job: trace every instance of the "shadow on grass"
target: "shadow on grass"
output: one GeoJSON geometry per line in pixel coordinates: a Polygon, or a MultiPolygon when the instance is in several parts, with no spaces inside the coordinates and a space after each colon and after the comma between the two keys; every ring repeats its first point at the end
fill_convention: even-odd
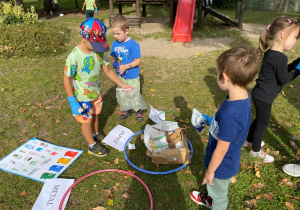
{"type": "MultiPolygon", "coordinates": [[[[187,138],[191,143],[193,147],[193,156],[191,160],[191,164],[189,164],[189,167],[193,175],[197,180],[198,186],[201,186],[203,179],[203,175],[205,175],[198,172],[203,171],[205,171],[204,161],[204,157],[205,153],[203,152],[204,150],[205,152],[203,143],[198,131],[197,131],[190,122],[188,127],[186,124],[187,123],[179,122],[179,127],[183,128],[186,127],[187,131],[187,138]]],[[[180,115],[181,119],[191,119],[192,113],[194,111],[187,107],[188,103],[184,97],[182,96],[178,96],[173,99],[176,108],[180,108],[180,115]]],[[[185,194],[184,197],[189,196],[189,194],[185,194]]],[[[196,190],[200,190],[198,189],[193,189],[196,190]]]]}

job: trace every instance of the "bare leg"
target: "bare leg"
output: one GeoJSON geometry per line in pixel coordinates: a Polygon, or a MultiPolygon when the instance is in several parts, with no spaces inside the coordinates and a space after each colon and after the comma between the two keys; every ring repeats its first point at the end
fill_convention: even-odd
{"type": "Polygon", "coordinates": [[[93,115],[92,124],[92,134],[95,134],[99,132],[98,126],[99,120],[98,119],[98,115],[93,115]]]}
{"type": "Polygon", "coordinates": [[[92,123],[82,123],[81,126],[82,132],[85,138],[89,145],[94,144],[95,142],[92,136],[92,123]]]}

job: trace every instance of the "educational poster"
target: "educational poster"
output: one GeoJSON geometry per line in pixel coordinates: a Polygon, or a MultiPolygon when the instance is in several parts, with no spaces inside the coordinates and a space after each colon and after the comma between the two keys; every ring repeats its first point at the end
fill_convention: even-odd
{"type": "Polygon", "coordinates": [[[55,145],[35,138],[31,138],[31,139],[15,150],[1,160],[0,161],[0,169],[4,171],[26,177],[34,180],[39,181],[44,183],[46,179],[51,179],[56,178],[64,171],[81,155],[83,151],[81,150],[74,149],[55,145]]]}

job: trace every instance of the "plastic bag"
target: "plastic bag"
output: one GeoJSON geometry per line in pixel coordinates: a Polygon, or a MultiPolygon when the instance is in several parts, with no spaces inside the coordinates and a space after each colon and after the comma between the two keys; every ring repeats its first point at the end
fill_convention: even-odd
{"type": "Polygon", "coordinates": [[[196,129],[201,133],[202,133],[204,129],[206,124],[206,120],[199,111],[194,108],[193,111],[191,121],[195,129],[196,129]]]}
{"type": "MultiPolygon", "coordinates": [[[[151,152],[160,153],[160,151],[170,149],[169,144],[167,140],[167,136],[166,132],[172,131],[178,128],[178,123],[176,122],[164,121],[162,122],[151,126],[147,124],[144,131],[144,141],[145,145],[151,152]]],[[[178,142],[175,146],[177,148],[181,148],[182,146],[182,142],[178,142]]]]}
{"type": "Polygon", "coordinates": [[[133,109],[133,110],[137,110],[141,109],[143,110],[147,109],[147,106],[140,93],[140,92],[135,89],[128,94],[125,93],[126,90],[122,89],[123,88],[118,88],[116,89],[117,101],[119,105],[120,103],[120,111],[125,111],[133,109]]]}

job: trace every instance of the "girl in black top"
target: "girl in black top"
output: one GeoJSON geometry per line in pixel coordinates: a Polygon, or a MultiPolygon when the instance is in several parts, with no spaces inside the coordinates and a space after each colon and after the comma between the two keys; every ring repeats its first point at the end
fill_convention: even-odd
{"type": "Polygon", "coordinates": [[[299,32],[298,18],[293,18],[291,19],[285,16],[282,16],[275,19],[272,24],[268,26],[266,30],[261,35],[259,43],[259,50],[264,55],[259,77],[256,81],[256,84],[252,92],[252,98],[256,111],[256,117],[250,127],[247,140],[245,142],[244,146],[252,146],[251,155],[260,157],[264,159],[264,163],[271,163],[275,160],[272,156],[268,155],[260,148],[264,146],[263,137],[265,132],[268,127],[272,104],[283,86],[297,77],[300,73],[300,69],[299,58],[287,65],[288,61],[287,56],[283,54],[283,51],[289,51],[295,45],[299,32]]]}

